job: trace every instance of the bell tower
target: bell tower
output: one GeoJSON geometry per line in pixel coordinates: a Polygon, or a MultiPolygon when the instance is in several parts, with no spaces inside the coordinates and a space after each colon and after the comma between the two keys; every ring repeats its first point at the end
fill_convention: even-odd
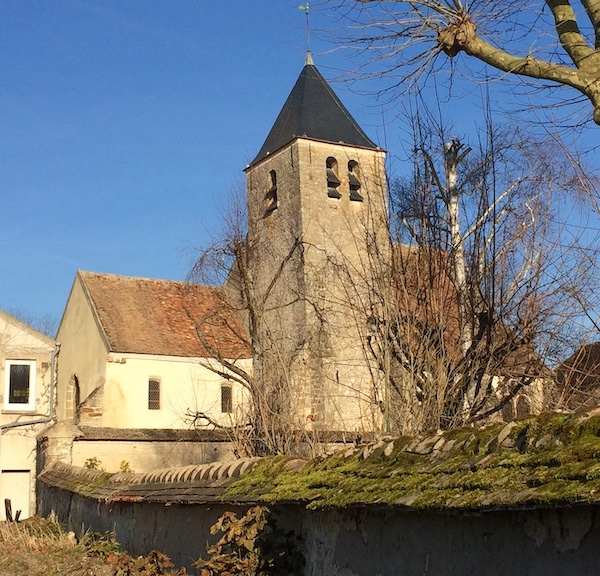
{"type": "Polygon", "coordinates": [[[389,256],[385,166],[385,152],[368,138],[315,67],[310,55],[262,147],[245,171],[247,176],[248,243],[248,276],[254,294],[253,301],[259,311],[251,331],[255,340],[254,374],[276,405],[296,427],[327,431],[370,431],[378,429],[381,418],[378,374],[366,347],[369,311],[369,286],[378,268],[377,260],[389,256]]]}

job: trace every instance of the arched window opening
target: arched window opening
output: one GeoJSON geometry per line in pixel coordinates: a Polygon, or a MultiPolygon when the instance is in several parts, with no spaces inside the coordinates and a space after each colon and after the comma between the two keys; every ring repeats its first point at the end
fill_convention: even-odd
{"type": "Polygon", "coordinates": [[[159,410],[161,406],[160,379],[155,378],[150,378],[148,382],[148,410],[159,410]]]}
{"type": "Polygon", "coordinates": [[[81,396],[79,381],[77,375],[72,374],[68,384],[66,396],[66,417],[75,424],[79,423],[81,408],[81,403],[80,394],[81,396]]]}
{"type": "Polygon", "coordinates": [[[361,185],[359,177],[359,167],[357,161],[351,160],[348,164],[348,174],[350,193],[350,200],[355,201],[362,202],[364,197],[360,194],[361,185]]]}
{"type": "Polygon", "coordinates": [[[81,395],[79,382],[78,378],[75,374],[73,377],[74,381],[73,397],[74,409],[74,423],[78,424],[80,419],[81,405],[81,395]]]}
{"type": "Polygon", "coordinates": [[[221,413],[233,413],[233,403],[232,386],[228,384],[221,384],[221,413]]]}
{"type": "Polygon", "coordinates": [[[332,157],[328,157],[326,161],[327,187],[328,197],[337,199],[341,199],[341,195],[338,189],[341,183],[341,182],[337,175],[337,169],[338,167],[336,159],[332,157]]]}
{"type": "Polygon", "coordinates": [[[265,201],[266,205],[265,212],[265,216],[266,216],[273,212],[278,206],[277,183],[277,175],[275,170],[270,170],[270,187],[265,196],[265,201]]]}

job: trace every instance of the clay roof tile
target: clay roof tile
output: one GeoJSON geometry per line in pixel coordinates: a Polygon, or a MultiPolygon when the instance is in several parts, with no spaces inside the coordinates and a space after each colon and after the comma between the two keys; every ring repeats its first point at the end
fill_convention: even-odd
{"type": "Polygon", "coordinates": [[[86,291],[108,342],[109,350],[113,352],[205,358],[214,356],[213,349],[223,357],[229,359],[250,358],[250,353],[247,336],[236,312],[228,303],[221,288],[180,282],[104,274],[79,271],[79,276],[86,291]],[[198,329],[203,333],[204,341],[198,336],[198,329]]]}

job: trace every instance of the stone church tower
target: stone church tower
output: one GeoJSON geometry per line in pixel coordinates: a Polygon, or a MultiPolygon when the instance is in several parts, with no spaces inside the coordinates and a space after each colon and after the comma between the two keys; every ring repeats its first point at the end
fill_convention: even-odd
{"type": "Polygon", "coordinates": [[[251,331],[254,342],[254,375],[268,397],[270,409],[281,412],[295,428],[328,431],[370,431],[378,429],[381,421],[381,386],[377,370],[367,350],[369,307],[368,291],[378,268],[377,259],[386,258],[388,253],[385,152],[368,138],[315,67],[310,56],[258,154],[247,168],[248,252],[248,280],[252,285],[254,316],[251,331]]]}

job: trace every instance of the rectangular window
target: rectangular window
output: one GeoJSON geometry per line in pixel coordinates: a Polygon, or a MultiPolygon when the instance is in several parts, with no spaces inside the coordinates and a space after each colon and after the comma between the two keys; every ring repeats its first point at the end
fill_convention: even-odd
{"type": "Polygon", "coordinates": [[[232,403],[233,405],[232,392],[232,387],[229,385],[221,385],[221,413],[231,413],[233,410],[232,403]]]}
{"type": "Polygon", "coordinates": [[[160,410],[160,380],[153,378],[149,380],[148,387],[148,410],[160,410]]]}
{"type": "Polygon", "coordinates": [[[35,391],[36,361],[14,360],[6,360],[5,371],[4,407],[4,411],[26,412],[35,410],[35,391]]]}

